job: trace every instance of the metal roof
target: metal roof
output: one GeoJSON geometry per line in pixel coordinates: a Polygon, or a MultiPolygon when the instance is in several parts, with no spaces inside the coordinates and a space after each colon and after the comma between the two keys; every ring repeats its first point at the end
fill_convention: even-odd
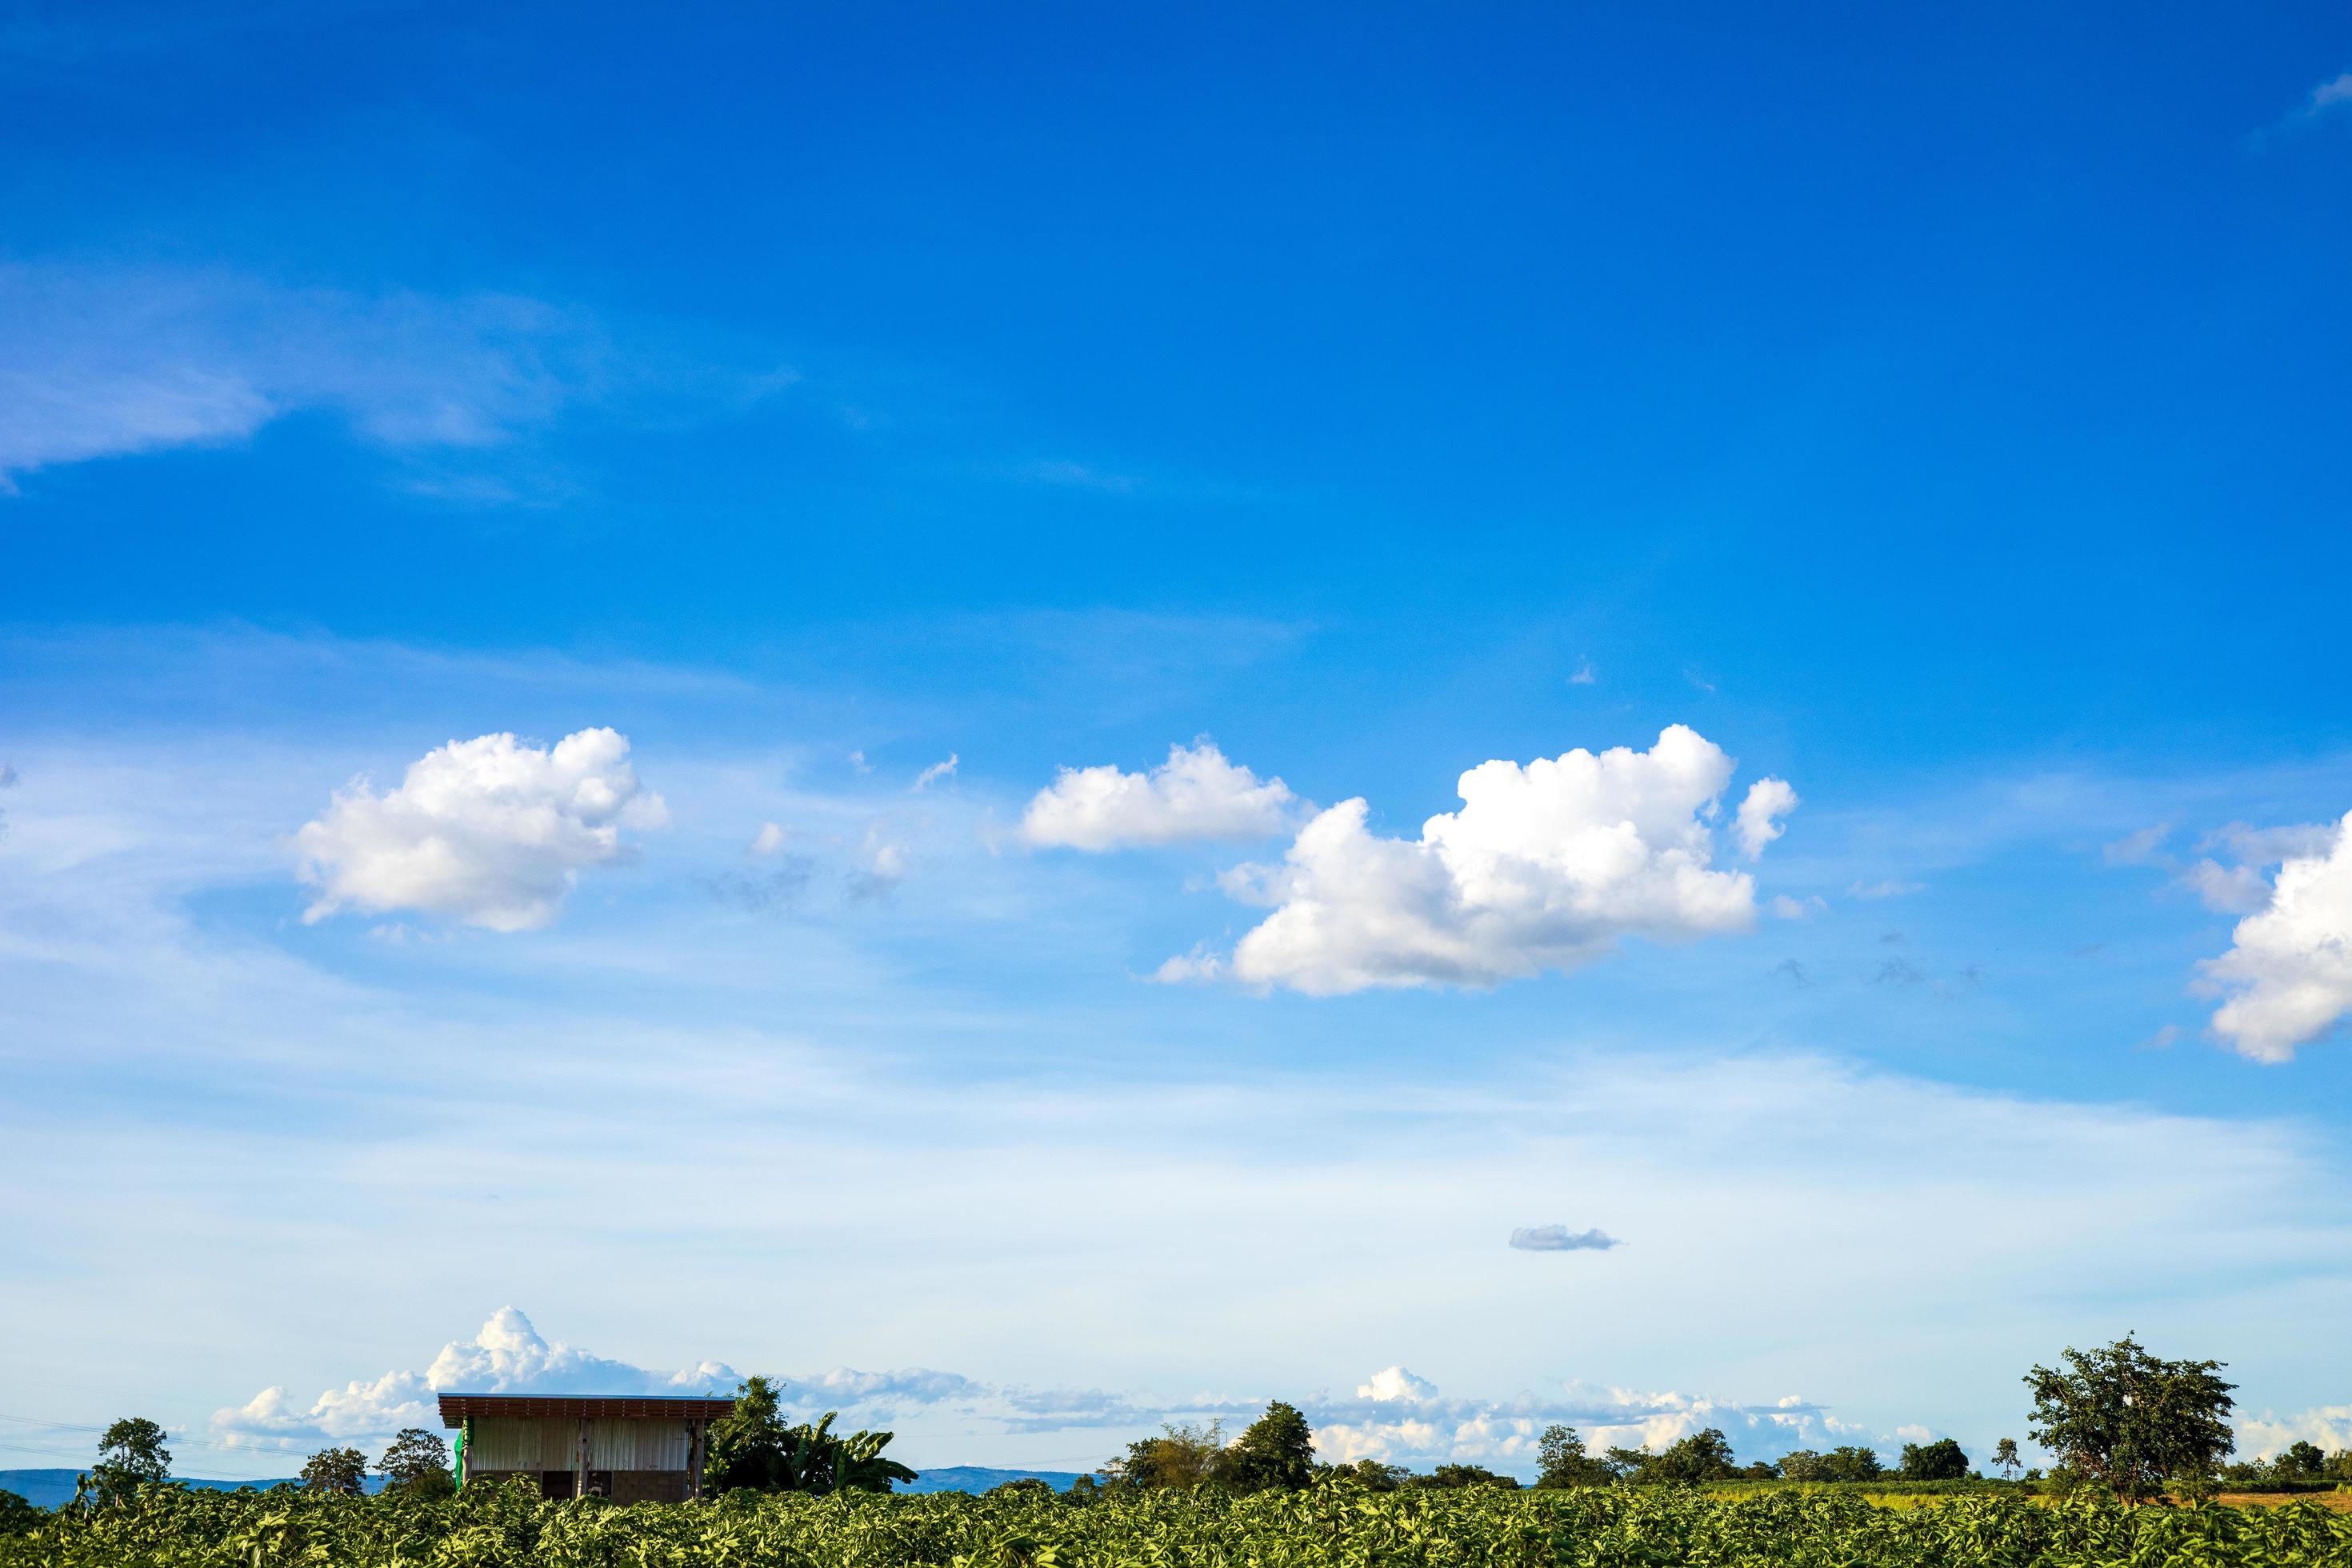
{"type": "Polygon", "coordinates": [[[736,1403],[732,1397],[544,1396],[494,1394],[442,1393],[438,1397],[440,1416],[446,1427],[458,1427],[468,1417],[557,1417],[711,1420],[730,1415],[736,1403]]]}

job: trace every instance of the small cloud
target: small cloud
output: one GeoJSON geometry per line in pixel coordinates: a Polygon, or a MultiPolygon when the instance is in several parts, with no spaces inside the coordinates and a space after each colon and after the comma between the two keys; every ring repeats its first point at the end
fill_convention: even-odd
{"type": "Polygon", "coordinates": [[[1684,673],[1685,679],[1694,688],[1709,694],[1715,694],[1718,690],[1715,684],[1704,679],[1694,669],[1686,668],[1684,673]]]}
{"type": "Polygon", "coordinates": [[[786,831],[775,823],[771,821],[763,823],[750,846],[750,854],[763,858],[775,855],[783,848],[787,841],[786,831]]]}
{"type": "Polygon", "coordinates": [[[409,766],[400,785],[378,795],[362,776],[335,795],[329,810],[293,835],[302,879],[320,890],[302,918],[311,924],[347,909],[379,914],[408,910],[437,914],[499,931],[534,931],[552,922],[583,869],[626,860],[634,851],[622,831],[664,826],[668,814],[660,796],[642,789],[631,764],[628,739],[608,728],[580,731],[550,747],[533,746],[506,732],[446,743],[409,766]]]}
{"type": "Polygon", "coordinates": [[[1591,686],[1597,683],[1597,673],[1590,659],[1580,660],[1578,668],[1568,679],[1568,684],[1581,686],[1591,686]]]}
{"type": "Polygon", "coordinates": [[[951,752],[949,758],[923,769],[917,777],[912,787],[916,791],[923,790],[935,782],[953,776],[957,771],[960,760],[958,755],[951,752]]]}
{"type": "Polygon", "coordinates": [[[1826,911],[1828,908],[1825,900],[1818,895],[1810,896],[1801,900],[1784,895],[1777,895],[1769,901],[1769,910],[1777,918],[1786,920],[1803,920],[1826,911]]]}
{"type": "Polygon", "coordinates": [[[2142,828],[2120,839],[2104,846],[2102,852],[2105,862],[2112,866],[2140,865],[2147,864],[2157,858],[2159,848],[2173,831],[2173,825],[2168,822],[2142,828]]]}
{"type": "Polygon", "coordinates": [[[2315,116],[2352,101],[2352,72],[2346,72],[2330,81],[2323,83],[2313,89],[2305,112],[2306,116],[2315,116]]]}
{"type": "Polygon", "coordinates": [[[2168,1049],[2182,1037],[2183,1031],[2179,1025],[2167,1025],[2134,1047],[2135,1051],[2152,1051],[2168,1049]]]}
{"type": "Polygon", "coordinates": [[[19,774],[11,763],[0,763],[0,789],[14,788],[19,781],[19,774]]]}
{"type": "Polygon", "coordinates": [[[873,770],[863,750],[853,750],[847,753],[847,760],[855,770],[860,773],[868,773],[873,770]]]}
{"type": "Polygon", "coordinates": [[[1767,845],[1782,836],[1785,830],[1778,820],[1795,809],[1801,799],[1786,781],[1768,776],[1752,784],[1736,813],[1733,832],[1744,858],[1756,859],[1767,845]]]}
{"type": "Polygon", "coordinates": [[[1213,983],[1222,977],[1225,968],[1223,959],[1204,944],[1200,944],[1188,954],[1169,957],[1150,976],[1153,983],[1164,984],[1203,984],[1213,983]]]}
{"type": "Polygon", "coordinates": [[[1785,975],[1799,987],[1810,987],[1812,984],[1807,967],[1800,961],[1792,957],[1784,960],[1770,972],[1777,975],[1785,975]]]}
{"type": "Polygon", "coordinates": [[[862,901],[886,897],[905,879],[908,859],[908,847],[891,837],[879,823],[869,828],[862,849],[866,866],[847,878],[845,887],[852,900],[862,901]]]}
{"type": "Polygon", "coordinates": [[[1847,889],[1849,896],[1869,900],[1876,900],[1905,896],[1924,890],[1925,884],[1889,879],[1874,883],[1854,882],[1847,889]]]}
{"type": "Polygon", "coordinates": [[[1297,799],[1279,777],[1260,779],[1250,768],[1229,762],[1214,743],[1203,737],[1191,746],[1172,745],[1166,761],[1144,773],[1124,773],[1113,763],[1060,771],[1054,784],[1036,794],[1025,809],[1020,829],[1022,839],[1033,847],[1064,847],[1096,852],[1133,845],[1161,845],[1189,840],[1248,839],[1280,830],[1289,822],[1297,799]]]}
{"type": "Polygon", "coordinates": [[[1623,1245],[1622,1241],[1597,1228],[1571,1233],[1564,1225],[1553,1224],[1513,1229],[1508,1245],[1514,1249],[1541,1251],[1606,1250],[1623,1245]]]}

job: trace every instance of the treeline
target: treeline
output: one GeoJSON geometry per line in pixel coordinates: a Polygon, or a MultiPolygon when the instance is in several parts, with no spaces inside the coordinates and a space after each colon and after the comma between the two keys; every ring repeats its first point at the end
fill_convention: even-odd
{"type": "MultiPolygon", "coordinates": [[[[1205,1486],[1234,1493],[1304,1489],[1323,1480],[1345,1478],[1378,1493],[1412,1489],[1522,1488],[1521,1479],[1473,1463],[1445,1463],[1423,1472],[1367,1458],[1341,1465],[1318,1461],[1312,1430],[1303,1413],[1286,1402],[1276,1401],[1235,1439],[1226,1440],[1221,1423],[1169,1425],[1159,1435],[1131,1442],[1124,1453],[1072,1488],[1081,1494],[1105,1490],[1186,1489],[1205,1486]]],[[[1538,1489],[1630,1485],[1702,1484],[1741,1479],[1859,1482],[1895,1479],[1937,1482],[1969,1478],[1968,1456],[1951,1439],[1905,1447],[1898,1466],[1888,1467],[1870,1449],[1848,1446],[1822,1454],[1800,1449],[1778,1461],[1738,1462],[1725,1432],[1710,1426],[1660,1451],[1611,1447],[1595,1458],[1573,1427],[1555,1423],[1539,1436],[1538,1489]]],[[[1008,1483],[1020,1489],[1043,1489],[1044,1482],[1008,1483]]]]}

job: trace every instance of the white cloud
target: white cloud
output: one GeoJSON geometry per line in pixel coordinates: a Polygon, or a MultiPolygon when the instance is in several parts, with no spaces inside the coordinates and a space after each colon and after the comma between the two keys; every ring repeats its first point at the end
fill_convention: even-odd
{"type": "Polygon", "coordinates": [[[1368,1382],[1358,1386],[1358,1398],[1378,1402],[1418,1402],[1434,1398],[1439,1391],[1435,1384],[1412,1373],[1400,1365],[1393,1365],[1373,1374],[1368,1382]]]}
{"type": "Polygon", "coordinates": [[[1110,764],[1060,771],[1054,784],[1034,796],[1025,810],[1019,832],[1029,845],[1099,851],[1128,845],[1258,837],[1282,829],[1297,799],[1279,777],[1261,780],[1248,768],[1230,763],[1213,743],[1203,739],[1190,746],[1172,746],[1166,762],[1146,773],[1128,773],[1110,764]]]}
{"type": "Polygon", "coordinates": [[[1597,683],[1597,673],[1590,659],[1580,661],[1579,668],[1567,679],[1570,684],[1584,686],[1590,686],[1597,683]]]}
{"type": "Polygon", "coordinates": [[[1794,789],[1783,780],[1767,777],[1753,784],[1737,812],[1734,832],[1742,854],[1750,860],[1759,857],[1765,847],[1780,837],[1786,829],[1776,820],[1794,810],[1801,802],[1794,789]]]}
{"type": "Polygon", "coordinates": [[[1433,984],[1484,985],[1591,962],[1629,933],[1671,942],[1750,929],[1756,914],[1752,878],[1711,868],[1714,821],[1736,763],[1694,730],[1674,725],[1645,752],[1619,746],[1598,755],[1580,749],[1526,764],[1491,760],[1460,776],[1461,811],[1429,817],[1418,840],[1374,837],[1366,827],[1367,802],[1352,798],[1320,813],[1302,828],[1281,867],[1242,867],[1223,879],[1230,895],[1277,907],[1237,944],[1230,966],[1235,978],[1320,994],[1433,984]]]}
{"type": "Polygon", "coordinates": [[[1923,890],[1925,884],[1889,879],[1874,883],[1854,882],[1847,889],[1849,896],[1868,900],[1878,900],[1905,896],[1923,890]]]}
{"type": "Polygon", "coordinates": [[[628,852],[621,831],[661,826],[667,818],[661,797],[642,790],[631,766],[626,738],[608,728],[580,731],[550,748],[529,746],[507,732],[446,743],[409,766],[401,785],[378,796],[363,776],[336,795],[330,809],[294,835],[303,879],[321,889],[304,918],[314,922],[346,908],[366,911],[422,910],[504,932],[540,928],[553,921],[582,869],[623,859],[628,852]]]}
{"type": "Polygon", "coordinates": [[[2234,1424],[2238,1452],[2241,1458],[2269,1458],[2297,1441],[2306,1441],[2330,1453],[2352,1448],[2352,1404],[2315,1407],[2283,1416],[2267,1408],[2259,1415],[2241,1415],[2234,1424]]]}
{"type": "Polygon", "coordinates": [[[495,1311],[471,1340],[449,1342],[423,1373],[397,1371],[323,1392],[306,1406],[280,1385],[264,1389],[244,1405],[218,1410],[211,1416],[210,1430],[224,1446],[292,1450],[325,1441],[384,1438],[404,1426],[439,1427],[436,1397],[441,1391],[552,1394],[634,1394],[729,1393],[741,1381],[735,1370],[713,1360],[675,1373],[653,1372],[542,1338],[524,1313],[509,1305],[495,1311]]]}
{"type": "Polygon", "coordinates": [[[952,752],[947,759],[926,767],[918,775],[912,787],[917,791],[923,790],[935,782],[953,776],[959,768],[960,757],[952,752]]]}
{"type": "Polygon", "coordinates": [[[774,821],[764,822],[750,845],[750,853],[759,857],[770,857],[781,852],[786,846],[788,836],[783,828],[774,821]]]}
{"type": "Polygon", "coordinates": [[[2337,105],[2352,101],[2352,72],[2347,72],[2322,84],[2313,89],[2307,113],[2316,114],[2337,105]]]}
{"type": "Polygon", "coordinates": [[[2227,996],[2212,1018],[2213,1027],[2246,1057],[2271,1063],[2290,1060],[2297,1047],[2318,1038],[2352,1009],[2352,813],[2333,829],[2332,842],[2283,860],[2266,906],[2238,924],[2231,950],[2200,965],[2206,981],[2227,996]]]}
{"type": "Polygon", "coordinates": [[[1203,944],[1196,946],[1190,953],[1172,956],[1164,961],[1150,977],[1155,983],[1165,984],[1199,984],[1211,983],[1222,977],[1225,968],[1224,960],[1203,944]]]}
{"type": "Polygon", "coordinates": [[[1828,906],[1825,900],[1816,894],[1801,900],[1786,895],[1776,895],[1769,902],[1770,912],[1777,918],[1786,920],[1802,920],[1825,911],[1828,906]]]}
{"type": "Polygon", "coordinates": [[[1513,1229],[1508,1245],[1515,1249],[1539,1251],[1604,1250],[1623,1245],[1622,1241],[1597,1228],[1571,1233],[1565,1225],[1553,1224],[1513,1229]]]}

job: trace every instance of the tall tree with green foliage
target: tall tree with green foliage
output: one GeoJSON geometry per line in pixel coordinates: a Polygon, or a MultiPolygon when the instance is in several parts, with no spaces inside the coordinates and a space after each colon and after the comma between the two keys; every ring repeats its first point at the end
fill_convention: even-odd
{"type": "Polygon", "coordinates": [[[1925,1445],[1906,1444],[1901,1451],[1898,1468],[1899,1479],[1913,1480],[1948,1480],[1967,1479],[1969,1469],[1969,1459],[1956,1440],[1947,1437],[1925,1445]]]}
{"type": "Polygon", "coordinates": [[[1994,1467],[2002,1470],[2005,1479],[2011,1478],[2021,1463],[2016,1440],[2012,1437],[2004,1437],[1998,1440],[1991,1462],[1994,1467]]]}
{"type": "Polygon", "coordinates": [[[1684,1482],[1699,1483],[1727,1479],[1735,1472],[1733,1451],[1724,1432],[1712,1426],[1680,1440],[1644,1464],[1637,1479],[1645,1483],[1684,1482]]]}
{"type": "Polygon", "coordinates": [[[302,1467],[300,1478],[305,1489],[354,1495],[361,1494],[368,1466],[364,1456],[357,1448],[346,1447],[323,1449],[310,1457],[302,1467]]]}
{"type": "Polygon", "coordinates": [[[143,1418],[124,1418],[114,1421],[100,1436],[98,1459],[88,1478],[100,1500],[111,1503],[125,1499],[140,1485],[159,1484],[168,1479],[173,1458],[163,1445],[168,1435],[160,1425],[143,1418]]]}
{"type": "Polygon", "coordinates": [[[1312,1484],[1315,1475],[1313,1430],[1301,1412],[1285,1401],[1271,1401],[1263,1415],[1250,1425],[1223,1457],[1223,1479],[1237,1491],[1300,1490],[1312,1484]]]}
{"type": "Polygon", "coordinates": [[[2059,1455],[2063,1465],[2129,1500],[2158,1494],[2169,1479],[2203,1485],[2235,1443],[2228,1422],[2235,1385],[2217,1376],[2224,1363],[2214,1361],[2169,1361],[2151,1355],[2130,1333],[2111,1345],[2087,1352],[2066,1349],[2062,1370],[2034,1366],[2024,1379],[2033,1396],[2034,1415],[2030,1435],[2042,1447],[2059,1455]]]}
{"type": "Polygon", "coordinates": [[[1160,1435],[1131,1441],[1123,1456],[1111,1461],[1101,1472],[1108,1484],[1129,1489],[1186,1489],[1223,1479],[1227,1459],[1220,1422],[1212,1421],[1205,1428],[1190,1423],[1164,1425],[1160,1435]]]}
{"type": "Polygon", "coordinates": [[[442,1437],[429,1430],[411,1427],[400,1430],[377,1461],[375,1468],[387,1478],[386,1493],[426,1499],[449,1496],[456,1490],[447,1446],[442,1437]]]}
{"type": "Polygon", "coordinates": [[[1614,1478],[1606,1463],[1591,1457],[1573,1427],[1557,1424],[1548,1426],[1540,1436],[1538,1446],[1539,1475],[1536,1484],[1538,1488],[1558,1489],[1609,1485],[1614,1478]]]}
{"type": "Polygon", "coordinates": [[[753,1375],[740,1385],[733,1413],[710,1424],[705,1475],[705,1490],[717,1494],[739,1489],[824,1494],[839,1491],[891,1491],[894,1482],[916,1480],[917,1472],[880,1454],[895,1435],[889,1432],[860,1431],[845,1436],[831,1432],[837,1412],[829,1412],[814,1425],[785,1426],[781,1411],[780,1384],[766,1376],[753,1375]]]}

